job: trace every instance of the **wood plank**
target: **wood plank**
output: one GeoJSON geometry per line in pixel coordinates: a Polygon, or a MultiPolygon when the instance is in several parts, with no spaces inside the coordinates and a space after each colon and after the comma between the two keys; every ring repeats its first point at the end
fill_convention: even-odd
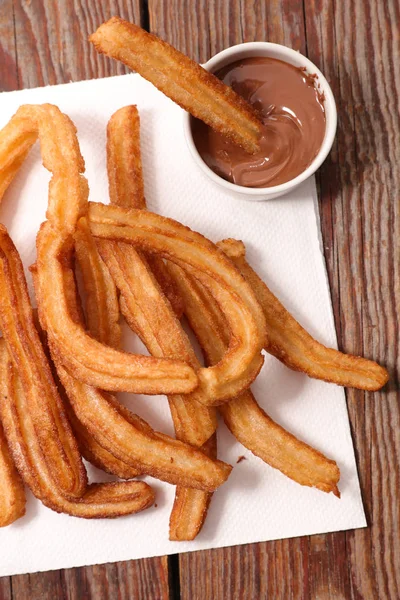
{"type": "Polygon", "coordinates": [[[305,51],[304,17],[302,0],[271,0],[267,2],[252,2],[247,0],[226,2],[225,0],[186,2],[179,0],[150,0],[148,4],[150,20],[150,30],[171,43],[180,50],[199,62],[204,62],[214,54],[234,44],[258,40],[286,44],[301,52],[305,51]]]}
{"type": "Polygon", "coordinates": [[[160,600],[168,600],[169,596],[168,575],[168,560],[166,556],[159,559],[148,559],[85,567],[51,572],[17,576],[12,577],[12,599],[53,600],[60,598],[71,600],[111,600],[115,598],[122,599],[148,600],[150,598],[156,598],[160,600]]]}
{"type": "Polygon", "coordinates": [[[12,582],[12,600],[17,599],[28,598],[37,599],[42,598],[50,600],[52,598],[56,599],[64,597],[63,589],[60,575],[60,571],[53,571],[49,572],[14,576],[11,578],[12,582]]]}
{"type": "Polygon", "coordinates": [[[11,578],[9,577],[2,577],[4,578],[0,578],[0,600],[12,600],[12,595],[11,578]]]}
{"type": "Polygon", "coordinates": [[[13,5],[13,0],[5,0],[0,3],[0,92],[13,90],[18,88],[18,76],[14,30],[13,5]]]}
{"type": "Polygon", "coordinates": [[[119,63],[110,60],[96,53],[87,40],[88,36],[104,21],[112,16],[117,15],[140,24],[141,20],[141,0],[106,0],[101,2],[61,0],[54,2],[50,0],[14,0],[16,51],[19,73],[19,88],[26,88],[108,76],[126,72],[125,68],[119,63]]]}
{"type": "Polygon", "coordinates": [[[347,396],[364,500],[370,525],[369,529],[182,555],[180,559],[181,598],[272,598],[276,599],[307,598],[383,598],[394,599],[400,597],[400,530],[399,499],[400,414],[398,402],[399,340],[396,307],[400,306],[399,261],[399,217],[400,171],[391,158],[399,155],[399,55],[397,25],[400,21],[398,0],[382,3],[377,0],[358,0],[353,3],[315,0],[305,3],[289,0],[256,3],[244,0],[186,3],[176,0],[150,0],[150,29],[197,60],[204,61],[227,46],[244,41],[267,40],[285,44],[308,54],[327,76],[338,102],[339,118],[338,136],[332,153],[318,175],[322,230],[339,344],[345,350],[377,359],[391,369],[391,382],[382,394],[370,394],[349,390],[347,396]]]}
{"type": "Polygon", "coordinates": [[[349,391],[348,404],[364,500],[370,529],[346,533],[347,558],[351,572],[351,592],[355,598],[398,598],[400,593],[400,498],[399,494],[400,414],[398,401],[399,369],[399,344],[397,311],[400,304],[399,267],[399,213],[400,171],[393,159],[399,151],[400,118],[398,112],[400,81],[397,67],[400,53],[397,26],[400,16],[399,3],[395,0],[384,3],[359,0],[351,7],[348,3],[334,4],[328,9],[315,1],[306,5],[307,38],[310,58],[320,65],[335,83],[339,114],[338,148],[332,160],[320,173],[321,205],[328,204],[330,209],[324,211],[323,231],[332,286],[340,303],[336,315],[341,331],[340,340],[344,348],[376,358],[389,367],[392,379],[383,393],[371,394],[349,391]],[[331,189],[331,181],[337,181],[338,190],[331,189]]]}
{"type": "MultiPolygon", "coordinates": [[[[142,8],[140,0],[106,0],[98,3],[87,0],[60,0],[56,2],[49,0],[0,0],[0,90],[5,91],[120,74],[126,72],[121,65],[97,54],[86,41],[88,35],[106,19],[117,14],[140,25],[142,8]]],[[[162,600],[169,598],[169,579],[168,558],[158,558],[19,576],[0,578],[0,600],[54,600],[58,599],[79,600],[93,599],[102,600],[117,598],[121,600],[134,598],[140,600],[155,598],[162,600]]]]}

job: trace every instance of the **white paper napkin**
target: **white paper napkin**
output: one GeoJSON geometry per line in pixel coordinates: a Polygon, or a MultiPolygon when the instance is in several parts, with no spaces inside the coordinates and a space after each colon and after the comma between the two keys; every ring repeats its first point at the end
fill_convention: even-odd
{"type": "MultiPolygon", "coordinates": [[[[0,576],[116,561],[361,527],[366,525],[360,493],[344,393],[339,387],[310,379],[303,374],[292,372],[271,356],[267,356],[264,367],[253,388],[259,403],[280,424],[336,461],[341,469],[341,499],[296,484],[265,464],[237,443],[221,423],[219,430],[219,456],[235,466],[230,478],[214,496],[205,526],[195,542],[168,542],[168,522],[175,487],[148,478],[157,493],[156,506],[138,515],[114,520],[84,520],[54,513],[29,496],[27,516],[0,532],[0,576]],[[238,456],[247,458],[237,464],[238,456]]],[[[182,110],[136,74],[113,78],[0,94],[0,127],[4,125],[21,104],[50,102],[59,106],[77,125],[81,148],[86,161],[91,200],[109,202],[105,162],[106,123],[115,110],[127,104],[138,104],[141,118],[142,148],[146,193],[149,209],[179,220],[215,241],[227,237],[241,238],[247,245],[249,260],[285,305],[310,332],[326,345],[337,346],[329,290],[320,246],[315,184],[313,178],[287,197],[262,203],[246,202],[214,186],[197,168],[188,153],[183,135],[182,110]]],[[[35,259],[35,236],[45,214],[49,175],[41,165],[39,149],[36,145],[0,207],[0,221],[7,226],[27,268],[35,259]]],[[[135,397],[125,394],[122,399],[156,428],[169,434],[173,432],[166,399],[162,397],[135,397]]],[[[108,479],[94,468],[89,471],[97,479],[108,479]]],[[[140,343],[129,339],[130,348],[140,349],[140,343]]]]}

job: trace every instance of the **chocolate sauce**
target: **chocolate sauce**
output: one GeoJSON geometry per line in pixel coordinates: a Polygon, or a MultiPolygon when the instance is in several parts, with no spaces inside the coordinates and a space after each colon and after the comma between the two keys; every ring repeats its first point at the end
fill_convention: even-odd
{"type": "Polygon", "coordinates": [[[260,142],[260,151],[254,155],[249,154],[197,119],[192,119],[192,128],[195,145],[207,165],[222,177],[236,184],[248,187],[270,187],[289,181],[305,170],[317,155],[325,135],[325,122],[324,99],[316,85],[315,76],[307,74],[305,69],[295,67],[279,60],[265,57],[243,59],[231,64],[214,74],[249,102],[258,111],[263,124],[260,142]]]}

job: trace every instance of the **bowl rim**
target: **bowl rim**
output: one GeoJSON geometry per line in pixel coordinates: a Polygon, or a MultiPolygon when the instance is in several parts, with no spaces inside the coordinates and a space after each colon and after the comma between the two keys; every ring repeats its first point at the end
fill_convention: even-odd
{"type": "Polygon", "coordinates": [[[324,161],[332,147],[336,133],[337,123],[337,112],[335,100],[330,85],[323,74],[313,62],[299,52],[283,45],[270,42],[245,42],[225,49],[211,57],[203,66],[208,71],[213,72],[218,65],[226,58],[231,58],[232,62],[240,58],[241,53],[250,50],[259,50],[263,52],[269,51],[280,56],[273,56],[279,60],[290,63],[286,58],[290,57],[303,66],[310,72],[317,75],[318,83],[325,97],[326,127],[324,139],[317,155],[309,166],[301,173],[294,178],[284,183],[270,187],[254,188],[242,186],[228,181],[216,174],[204,161],[198,151],[193,139],[191,128],[191,113],[184,112],[184,130],[186,141],[192,156],[204,173],[217,184],[235,193],[254,197],[282,195],[302,183],[309,177],[314,174],[324,161]]]}

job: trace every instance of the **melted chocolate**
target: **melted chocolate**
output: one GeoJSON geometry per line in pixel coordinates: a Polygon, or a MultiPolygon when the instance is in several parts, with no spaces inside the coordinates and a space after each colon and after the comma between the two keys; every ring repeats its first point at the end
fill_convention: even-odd
{"type": "Polygon", "coordinates": [[[297,68],[280,60],[264,57],[244,59],[231,64],[214,74],[254,106],[259,113],[263,124],[260,142],[260,151],[254,155],[249,154],[197,119],[192,119],[192,128],[195,145],[207,165],[222,177],[236,184],[248,187],[270,187],[289,181],[305,170],[317,155],[325,135],[325,122],[324,99],[316,87],[315,77],[306,73],[305,69],[297,68]]]}

